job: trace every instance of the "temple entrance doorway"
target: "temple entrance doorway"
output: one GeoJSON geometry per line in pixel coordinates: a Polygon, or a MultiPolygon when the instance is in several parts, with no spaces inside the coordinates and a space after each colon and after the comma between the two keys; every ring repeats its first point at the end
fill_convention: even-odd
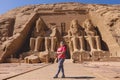
{"type": "Polygon", "coordinates": [[[66,55],[66,59],[71,59],[70,50],[68,46],[67,45],[66,55]]]}

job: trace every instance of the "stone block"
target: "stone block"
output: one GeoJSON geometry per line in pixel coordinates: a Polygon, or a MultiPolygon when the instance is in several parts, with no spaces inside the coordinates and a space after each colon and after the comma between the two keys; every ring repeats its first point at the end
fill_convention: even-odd
{"type": "Polygon", "coordinates": [[[39,57],[34,55],[29,55],[31,56],[28,56],[24,58],[26,64],[27,63],[39,63],[40,62],[39,57]]]}

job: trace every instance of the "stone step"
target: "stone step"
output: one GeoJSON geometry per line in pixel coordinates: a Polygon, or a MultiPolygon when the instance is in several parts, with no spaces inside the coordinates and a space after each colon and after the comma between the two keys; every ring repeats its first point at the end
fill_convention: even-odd
{"type": "Polygon", "coordinates": [[[65,59],[65,63],[73,63],[73,60],[71,59],[65,59]]]}
{"type": "Polygon", "coordinates": [[[109,58],[110,54],[108,51],[98,51],[90,52],[86,51],[84,52],[74,52],[73,55],[73,61],[75,62],[88,61],[99,61],[104,58],[109,58]]]}
{"type": "Polygon", "coordinates": [[[100,61],[120,61],[120,57],[109,57],[107,58],[101,58],[100,61]]]}

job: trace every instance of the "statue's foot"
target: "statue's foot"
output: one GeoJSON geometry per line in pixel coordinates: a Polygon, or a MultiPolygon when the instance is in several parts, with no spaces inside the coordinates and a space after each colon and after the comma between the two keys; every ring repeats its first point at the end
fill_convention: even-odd
{"type": "Polygon", "coordinates": [[[85,52],[85,50],[81,49],[80,52],[85,52]]]}
{"type": "Polygon", "coordinates": [[[79,50],[77,49],[75,49],[74,52],[79,52],[79,50]]]}
{"type": "Polygon", "coordinates": [[[92,49],[91,52],[93,52],[98,51],[96,49],[92,49]]]}
{"type": "Polygon", "coordinates": [[[103,51],[101,49],[97,49],[99,51],[103,51]]]}
{"type": "Polygon", "coordinates": [[[53,50],[49,51],[52,52],[56,52],[53,50]]]}
{"type": "Polygon", "coordinates": [[[45,52],[49,52],[49,50],[45,50],[45,52]]]}

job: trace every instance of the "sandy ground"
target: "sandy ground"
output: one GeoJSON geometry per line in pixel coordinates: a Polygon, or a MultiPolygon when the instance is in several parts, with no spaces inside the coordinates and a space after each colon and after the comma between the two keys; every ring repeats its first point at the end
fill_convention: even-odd
{"type": "MultiPolygon", "coordinates": [[[[81,64],[77,63],[72,63],[67,60],[66,60],[64,64],[65,70],[66,78],[62,79],[60,74],[59,78],[56,80],[65,80],[63,79],[68,80],[120,80],[120,62],[85,62],[81,64]]],[[[17,74],[19,73],[23,73],[30,70],[37,68],[39,69],[37,69],[32,71],[24,74],[21,74],[17,76],[13,77],[7,80],[54,80],[53,77],[55,74],[57,70],[57,63],[53,64],[51,64],[42,68],[38,68],[47,64],[23,64],[19,65],[17,62],[17,64],[13,63],[9,63],[7,64],[0,64],[0,80],[17,74]]]]}
{"type": "Polygon", "coordinates": [[[44,66],[48,65],[49,64],[41,63],[36,64],[32,64],[20,63],[22,64],[16,63],[1,63],[0,66],[0,80],[13,76],[21,74],[26,73],[35,69],[38,69],[44,66]]]}

